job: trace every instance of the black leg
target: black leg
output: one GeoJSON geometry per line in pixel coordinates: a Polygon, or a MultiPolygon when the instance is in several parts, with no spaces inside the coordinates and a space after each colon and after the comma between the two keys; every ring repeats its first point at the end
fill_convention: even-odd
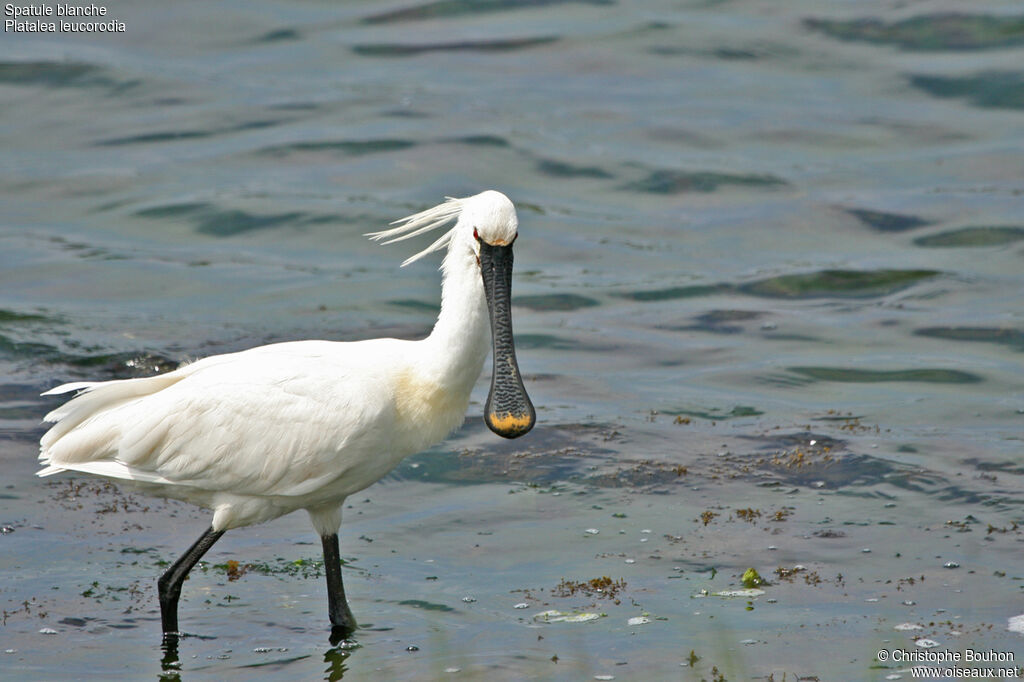
{"type": "Polygon", "coordinates": [[[337,534],[322,536],[323,553],[328,592],[329,615],[332,626],[331,643],[335,643],[350,636],[356,629],[357,625],[347,603],[343,587],[340,554],[337,534]]]}
{"type": "Polygon", "coordinates": [[[173,639],[177,637],[178,629],[177,607],[181,591],[182,584],[189,572],[202,557],[224,533],[224,531],[215,531],[210,527],[158,580],[158,587],[164,637],[165,641],[169,638],[173,639]]]}

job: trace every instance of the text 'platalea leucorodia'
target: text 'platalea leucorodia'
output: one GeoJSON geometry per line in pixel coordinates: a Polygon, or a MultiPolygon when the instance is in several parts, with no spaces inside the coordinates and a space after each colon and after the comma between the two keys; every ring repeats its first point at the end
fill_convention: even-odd
{"type": "Polygon", "coordinates": [[[128,482],[148,493],[193,503],[214,511],[211,526],[158,580],[164,640],[178,637],[177,607],[183,580],[204,554],[229,529],[266,521],[305,508],[322,541],[333,639],[347,636],[357,627],[344,595],[337,535],[344,499],[383,477],[405,457],[439,442],[463,422],[472,388],[481,371],[491,337],[493,373],[484,416],[489,429],[506,438],[520,437],[533,427],[536,413],[524,388],[515,356],[510,315],[512,252],[518,226],[514,205],[500,192],[488,191],[468,198],[456,199],[392,223],[398,227],[368,235],[388,243],[411,238],[457,220],[454,226],[427,248],[403,262],[403,266],[437,250],[448,249],[443,262],[442,306],[430,336],[417,342],[387,338],[345,343],[316,340],[281,343],[205,358],[159,376],[112,381],[67,383],[43,394],[54,395],[78,391],[74,398],[45,416],[54,425],[41,439],[41,477],[70,470],[128,482]]]}

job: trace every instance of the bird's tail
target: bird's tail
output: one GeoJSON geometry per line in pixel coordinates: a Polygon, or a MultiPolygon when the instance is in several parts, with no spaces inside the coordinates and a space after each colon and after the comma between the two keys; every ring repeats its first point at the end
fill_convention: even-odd
{"type": "Polygon", "coordinates": [[[136,399],[162,390],[184,378],[186,374],[180,370],[151,377],[101,382],[78,382],[61,385],[45,392],[42,396],[57,395],[78,391],[77,395],[45,416],[44,421],[55,423],[41,438],[39,460],[45,467],[37,473],[40,477],[65,471],[65,465],[109,457],[111,447],[117,443],[119,434],[114,432],[116,420],[102,420],[101,416],[136,399]]]}

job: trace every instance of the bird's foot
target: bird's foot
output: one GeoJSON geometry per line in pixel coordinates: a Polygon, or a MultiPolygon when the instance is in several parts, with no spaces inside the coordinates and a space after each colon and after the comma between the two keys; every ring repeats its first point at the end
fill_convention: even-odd
{"type": "Polygon", "coordinates": [[[340,623],[332,623],[329,641],[332,646],[336,646],[341,643],[352,638],[358,628],[355,620],[350,617],[346,622],[340,623]]]}

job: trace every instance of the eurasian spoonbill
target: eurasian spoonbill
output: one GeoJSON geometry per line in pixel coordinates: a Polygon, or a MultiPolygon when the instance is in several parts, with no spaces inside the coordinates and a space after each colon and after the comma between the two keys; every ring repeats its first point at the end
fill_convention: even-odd
{"type": "Polygon", "coordinates": [[[185,501],[213,510],[212,526],[157,580],[165,641],[178,637],[177,607],[183,581],[196,563],[227,530],[266,521],[305,508],[322,542],[333,638],[348,636],[357,626],[344,595],[337,533],[345,498],[377,481],[407,456],[439,442],[463,422],[472,389],[492,343],[493,373],[484,415],[488,427],[501,437],[514,438],[527,433],[535,423],[535,410],[523,386],[514,350],[510,311],[513,252],[518,224],[514,205],[500,192],[487,191],[467,198],[450,198],[444,203],[393,223],[396,227],[367,235],[389,243],[412,238],[456,220],[454,227],[402,265],[444,248],[441,311],[429,337],[416,341],[387,338],[353,342],[313,340],[280,343],[205,358],[158,376],[101,382],[73,382],[56,387],[42,395],[77,394],[44,418],[54,424],[41,439],[41,477],[69,470],[120,480],[151,494],[185,501]]]}

